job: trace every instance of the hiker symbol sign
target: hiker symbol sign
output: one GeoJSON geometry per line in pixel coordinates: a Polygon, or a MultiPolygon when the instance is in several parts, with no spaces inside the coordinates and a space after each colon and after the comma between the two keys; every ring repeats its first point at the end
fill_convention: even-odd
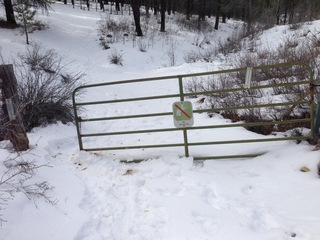
{"type": "Polygon", "coordinates": [[[193,118],[193,114],[192,103],[189,101],[182,101],[178,102],[174,102],[172,106],[173,108],[174,125],[179,128],[183,127],[184,128],[193,126],[194,122],[193,118]]]}

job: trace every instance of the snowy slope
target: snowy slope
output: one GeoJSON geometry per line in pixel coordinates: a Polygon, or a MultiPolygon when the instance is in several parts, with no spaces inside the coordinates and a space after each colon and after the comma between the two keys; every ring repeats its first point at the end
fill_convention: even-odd
{"type": "MultiPolygon", "coordinates": [[[[192,156],[188,158],[182,157],[183,149],[178,148],[170,149],[134,150],[92,153],[79,151],[75,126],[71,124],[66,125],[60,124],[35,129],[28,135],[32,150],[22,155],[23,160],[33,160],[40,164],[47,164],[52,167],[39,168],[33,181],[47,181],[55,188],[49,194],[59,202],[53,206],[40,199],[31,202],[23,194],[19,194],[5,206],[1,206],[2,219],[6,220],[0,228],[0,239],[11,240],[128,240],[158,239],[183,240],[187,239],[252,240],[286,239],[315,240],[320,239],[320,190],[320,181],[316,167],[320,160],[319,151],[312,151],[314,147],[304,142],[298,145],[290,141],[272,144],[254,144],[247,146],[205,147],[195,150],[196,154],[213,153],[228,154],[233,151],[237,153],[260,150],[268,153],[253,159],[207,161],[197,164],[193,162],[192,156]],[[120,162],[121,159],[134,159],[138,157],[148,158],[146,162],[125,164],[120,162]],[[310,172],[300,172],[301,167],[308,167],[310,172]]],[[[197,48],[194,44],[197,36],[180,30],[176,35],[156,36],[154,43],[150,44],[146,52],[140,52],[132,39],[112,45],[111,50],[102,50],[98,42],[97,23],[104,14],[93,10],[85,11],[60,4],[54,4],[49,16],[38,16],[43,21],[48,22],[50,27],[46,30],[35,32],[30,35],[30,41],[40,43],[47,49],[55,49],[69,65],[72,71],[86,71],[85,83],[94,83],[155,76],[172,75],[218,69],[226,64],[218,60],[212,63],[202,63],[186,64],[183,59],[184,53],[197,48]],[[107,56],[113,48],[123,53],[123,66],[110,65],[107,56]],[[173,42],[167,40],[175,36],[177,57],[176,66],[171,67],[167,52],[173,42]]],[[[26,45],[18,30],[0,29],[0,40],[1,52],[5,59],[15,58],[17,52],[26,50],[26,45]]],[[[232,130],[216,130],[210,137],[226,139],[243,138],[251,138],[256,135],[241,128],[232,128],[232,130]]],[[[133,97],[137,89],[123,87],[84,94],[85,101],[104,93],[117,98],[122,96],[133,97]]],[[[221,25],[221,30],[211,33],[212,43],[227,38],[234,28],[234,21],[221,25]]],[[[217,115],[211,118],[204,114],[195,115],[195,121],[201,125],[231,122],[217,115]]],[[[169,94],[176,84],[167,83],[162,86],[150,85],[147,90],[152,89],[156,93],[169,94]]],[[[279,40],[274,37],[281,28],[270,29],[262,39],[270,45],[279,40]]],[[[162,125],[173,127],[173,120],[169,118],[159,121],[145,123],[152,127],[162,125]]],[[[107,108],[100,107],[94,111],[100,115],[121,110],[112,105],[107,108]]],[[[0,161],[16,156],[7,148],[0,148],[0,161]]],[[[113,124],[114,128],[140,127],[126,122],[118,122],[113,124]]],[[[172,101],[153,102],[159,108],[170,109],[172,101]]],[[[123,136],[119,141],[130,143],[135,140],[123,136]]],[[[202,141],[205,136],[194,134],[193,139],[202,141]]],[[[157,140],[147,135],[143,141],[151,142],[157,140]]],[[[165,136],[164,141],[180,137],[175,133],[172,137],[165,136]]],[[[168,22],[167,29],[175,29],[173,22],[168,22]]],[[[131,115],[136,109],[134,104],[127,113],[131,115]]],[[[139,106],[144,111],[148,111],[148,106],[139,106]]],[[[1,164],[0,171],[5,172],[5,166],[1,164]]],[[[90,144],[102,144],[98,141],[90,144]]],[[[315,22],[313,27],[320,23],[315,22]]]]}

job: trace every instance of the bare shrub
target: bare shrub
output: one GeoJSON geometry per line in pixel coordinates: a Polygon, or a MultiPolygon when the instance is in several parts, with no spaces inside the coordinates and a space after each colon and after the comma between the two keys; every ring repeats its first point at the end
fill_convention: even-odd
{"type": "Polygon", "coordinates": [[[110,49],[109,43],[106,41],[105,37],[101,37],[99,38],[100,44],[104,50],[110,49]]]}
{"type": "Polygon", "coordinates": [[[176,64],[177,58],[176,49],[178,45],[178,42],[174,41],[171,41],[167,49],[167,54],[170,62],[170,66],[174,66],[176,64]]]}
{"type": "Polygon", "coordinates": [[[208,48],[197,52],[193,50],[184,54],[184,57],[183,57],[186,63],[193,63],[199,61],[209,62],[213,62],[215,57],[217,53],[215,49],[213,48],[208,48]]]}
{"type": "Polygon", "coordinates": [[[16,64],[18,83],[18,92],[20,104],[20,110],[24,125],[27,131],[30,131],[33,127],[43,126],[60,121],[63,123],[72,122],[74,118],[73,107],[71,99],[72,93],[75,88],[81,85],[80,80],[84,75],[83,73],[69,73],[66,69],[66,65],[62,65],[62,60],[54,50],[43,50],[39,44],[35,44],[28,48],[26,53],[19,53],[20,62],[16,64]]]}
{"type": "Polygon", "coordinates": [[[32,31],[38,30],[39,31],[49,28],[48,24],[45,23],[39,20],[35,20],[32,26],[32,31]]]}
{"type": "MultiPolygon", "coordinates": [[[[302,82],[309,78],[307,69],[301,66],[294,66],[292,67],[285,67],[262,69],[254,71],[253,76],[253,86],[268,84],[272,84],[275,85],[266,92],[264,91],[254,93],[252,94],[261,98],[260,102],[265,103],[272,103],[274,97],[277,101],[290,102],[305,100],[309,100],[309,84],[299,85],[292,85],[296,82],[302,82]]],[[[268,117],[263,115],[253,114],[261,121],[268,121],[285,119],[304,118],[309,110],[308,106],[303,104],[293,105],[292,109],[288,107],[271,107],[267,109],[268,113],[268,117]]],[[[277,55],[274,53],[271,59],[267,58],[262,59],[255,55],[249,54],[242,56],[242,60],[235,66],[238,68],[243,68],[247,66],[276,64],[277,55]],[[253,65],[248,65],[253,63],[257,63],[253,65]]],[[[238,82],[245,77],[238,74],[236,76],[238,82]]],[[[285,131],[289,128],[298,126],[290,126],[283,126],[282,131],[285,131]]]]}
{"type": "Polygon", "coordinates": [[[123,53],[118,52],[120,51],[114,50],[113,50],[108,57],[109,61],[111,64],[120,65],[122,66],[123,58],[123,53]]]}
{"type": "Polygon", "coordinates": [[[197,52],[193,50],[192,51],[185,53],[183,59],[184,59],[186,63],[192,63],[196,62],[201,59],[201,54],[200,56],[199,52],[197,52]]]}
{"type": "Polygon", "coordinates": [[[307,51],[309,54],[309,60],[308,62],[314,71],[315,76],[316,80],[319,76],[320,74],[320,66],[319,62],[320,50],[320,39],[318,34],[311,32],[309,32],[309,34],[307,37],[308,41],[305,41],[304,46],[304,47],[307,51]]]}
{"type": "Polygon", "coordinates": [[[147,45],[145,41],[144,42],[141,38],[139,39],[138,39],[137,43],[139,51],[143,52],[147,52],[147,45]]]}
{"type": "Polygon", "coordinates": [[[194,95],[190,95],[189,97],[196,98],[200,92],[204,91],[204,85],[201,78],[199,78],[193,77],[193,78],[185,82],[184,86],[184,90],[189,93],[198,93],[194,95]]]}
{"type": "Polygon", "coordinates": [[[289,28],[291,31],[295,31],[301,28],[303,24],[303,22],[296,22],[298,23],[289,24],[289,28]]]}
{"type": "Polygon", "coordinates": [[[110,16],[99,21],[98,26],[98,30],[100,43],[104,49],[107,49],[103,43],[103,42],[108,43],[114,43],[123,40],[123,38],[124,34],[128,34],[130,27],[130,22],[128,18],[125,17],[114,19],[111,14],[110,16]]]}
{"type": "Polygon", "coordinates": [[[191,17],[188,21],[184,15],[181,15],[177,17],[176,16],[175,20],[177,24],[181,29],[194,32],[210,32],[214,31],[214,26],[212,26],[210,22],[206,21],[198,21],[200,20],[196,17],[191,17]]]}
{"type": "MultiPolygon", "coordinates": [[[[23,159],[23,155],[18,153],[18,154],[12,157],[8,156],[6,160],[1,164],[5,165],[0,169],[4,169],[1,173],[0,182],[0,211],[3,211],[9,203],[9,201],[14,199],[16,195],[21,193],[25,195],[28,199],[33,201],[35,205],[37,200],[38,199],[44,199],[48,203],[54,205],[57,203],[57,199],[49,196],[49,192],[54,189],[47,181],[37,182],[33,181],[37,171],[41,168],[46,167],[51,167],[47,164],[43,164],[39,165],[34,161],[28,161],[23,159]]],[[[6,220],[2,218],[2,214],[0,214],[0,223],[6,220]]]]}
{"type": "MultiPolygon", "coordinates": [[[[308,84],[300,85],[291,85],[298,81],[303,81],[308,78],[308,72],[306,68],[301,66],[295,66],[291,67],[283,67],[263,69],[253,71],[251,87],[274,84],[275,86],[265,89],[248,89],[244,90],[245,84],[246,72],[242,71],[231,73],[227,73],[214,75],[193,79],[186,84],[185,91],[195,94],[191,96],[203,95],[207,98],[201,109],[208,109],[212,112],[218,112],[225,117],[229,118],[233,121],[258,122],[270,122],[270,125],[246,127],[248,130],[263,134],[269,134],[275,130],[275,125],[271,122],[286,119],[301,119],[310,117],[309,108],[308,104],[300,104],[289,106],[275,107],[271,105],[270,106],[261,108],[251,106],[271,104],[275,101],[292,102],[305,100],[310,101],[309,96],[308,84]]],[[[236,59],[234,63],[235,68],[245,68],[252,66],[275,64],[279,59],[277,53],[271,53],[267,54],[262,52],[260,54],[254,53],[249,53],[243,54],[236,59]]],[[[305,123],[277,125],[277,130],[282,131],[286,131],[289,129],[300,127],[308,127],[305,123]]],[[[304,59],[305,57],[298,47],[287,47],[293,55],[300,59],[304,59]],[[296,51],[291,51],[292,49],[296,49],[296,51]]]]}
{"type": "Polygon", "coordinates": [[[240,30],[239,30],[234,33],[225,41],[224,42],[220,41],[218,43],[218,52],[223,54],[226,55],[230,53],[235,53],[241,51],[243,48],[243,44],[242,40],[245,38],[245,34],[240,30]]]}
{"type": "Polygon", "coordinates": [[[213,48],[208,48],[204,50],[200,53],[201,59],[205,61],[206,62],[211,62],[213,61],[215,56],[216,56],[216,50],[213,48]]]}

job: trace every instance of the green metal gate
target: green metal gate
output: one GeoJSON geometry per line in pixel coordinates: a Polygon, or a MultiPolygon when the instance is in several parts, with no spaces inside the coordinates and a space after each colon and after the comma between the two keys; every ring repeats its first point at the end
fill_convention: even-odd
{"type": "MultiPolygon", "coordinates": [[[[299,141],[313,138],[315,134],[314,85],[312,69],[305,63],[297,62],[289,63],[208,72],[180,75],[118,81],[87,85],[79,87],[73,91],[73,101],[77,133],[80,150],[91,151],[162,148],[183,148],[185,157],[192,155],[195,160],[256,157],[262,153],[247,154],[196,156],[189,152],[190,147],[200,146],[280,141],[293,140],[299,141]],[[248,99],[242,99],[246,104],[239,102],[233,106],[225,106],[217,101],[217,107],[213,105],[209,108],[196,108],[192,111],[194,115],[203,113],[212,114],[224,112],[245,111],[253,111],[257,109],[285,109],[285,113],[269,121],[241,121],[233,123],[198,126],[196,121],[194,126],[178,128],[169,126],[165,127],[127,130],[123,129],[112,130],[108,129],[91,131],[90,127],[83,131],[82,126],[86,123],[103,124],[107,126],[109,122],[114,121],[126,120],[131,121],[139,119],[147,123],[153,118],[172,117],[172,111],[165,111],[130,114],[131,105],[128,110],[120,109],[126,114],[118,115],[98,116],[90,117],[86,116],[89,109],[95,106],[103,105],[106,109],[112,104],[122,104],[139,102],[141,105],[145,102],[152,100],[167,101],[178,101],[183,102],[196,96],[214,99],[218,96],[235,96],[240,93],[247,92],[252,99],[256,98],[256,92],[268,94],[268,91],[281,91],[286,88],[300,88],[302,95],[293,97],[288,95],[286,100],[267,102],[253,102],[248,105],[248,99]],[[290,126],[308,126],[310,134],[306,135],[296,135],[276,137],[267,137],[263,136],[252,139],[239,139],[231,140],[192,142],[188,137],[188,133],[195,131],[206,131],[210,129],[245,127],[243,128],[274,126],[290,126]],[[164,86],[165,81],[175,81],[177,88],[169,94],[148,95],[148,91],[143,91],[143,95],[132,98],[103,96],[97,94],[97,99],[86,101],[78,100],[76,96],[83,90],[98,91],[103,88],[107,89],[121,86],[130,89],[133,84],[138,84],[142,88],[149,83],[159,82],[159,86],[164,86]],[[102,137],[111,139],[115,136],[133,135],[159,133],[167,134],[178,131],[183,133],[181,141],[169,143],[165,142],[154,144],[120,144],[116,146],[86,146],[85,139],[92,138],[97,139],[102,137]],[[194,82],[198,80],[203,84],[217,84],[209,90],[204,91],[194,82]],[[310,114],[293,116],[296,108],[302,109],[310,114]],[[292,76],[287,78],[288,73],[300,73],[299,77],[292,76]],[[239,79],[230,86],[231,78],[239,79]]],[[[275,96],[269,96],[270,100],[275,96]]]]}

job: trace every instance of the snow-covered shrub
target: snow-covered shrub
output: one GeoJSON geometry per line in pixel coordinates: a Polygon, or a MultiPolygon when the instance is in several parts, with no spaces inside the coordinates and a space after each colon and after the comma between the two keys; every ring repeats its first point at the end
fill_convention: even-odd
{"type": "MultiPolygon", "coordinates": [[[[123,38],[124,34],[128,34],[128,33],[131,28],[131,24],[130,20],[126,17],[125,16],[116,19],[111,16],[110,14],[108,18],[104,18],[98,22],[98,31],[100,43],[104,42],[109,43],[113,43],[118,42],[123,40],[123,38]]],[[[101,45],[104,47],[103,43],[101,45]]]]}
{"type": "Polygon", "coordinates": [[[147,46],[146,41],[145,41],[141,38],[139,38],[137,42],[138,47],[139,51],[143,52],[147,52],[147,46]]]}
{"type": "Polygon", "coordinates": [[[201,59],[201,57],[200,53],[197,52],[193,50],[189,51],[191,52],[187,52],[183,55],[185,56],[183,57],[186,63],[192,63],[196,62],[201,59]]]}
{"type": "Polygon", "coordinates": [[[224,55],[226,55],[230,53],[236,53],[242,50],[243,48],[243,43],[242,41],[245,37],[244,31],[240,30],[234,33],[224,41],[221,41],[221,39],[218,43],[218,52],[224,55]]]}
{"type": "MultiPolygon", "coordinates": [[[[239,31],[224,42],[219,42],[217,53],[222,53],[227,57],[233,68],[244,68],[252,66],[258,66],[275,64],[287,62],[303,62],[308,64],[314,72],[314,79],[318,78],[320,71],[320,41],[317,35],[309,31],[301,35],[297,34],[286,39],[276,48],[259,48],[255,38],[249,38],[239,31]]],[[[290,85],[292,82],[303,81],[307,79],[309,74],[306,68],[301,66],[289,67],[265,69],[254,71],[253,76],[255,84],[274,84],[275,86],[268,91],[257,91],[247,90],[225,95],[221,93],[217,94],[205,94],[206,98],[205,103],[207,108],[225,108],[238,105],[249,106],[253,104],[265,104],[272,103],[273,99],[277,99],[284,102],[291,102],[303,100],[310,100],[308,95],[309,91],[309,85],[290,85]]],[[[242,120],[247,122],[254,121],[277,121],[282,119],[303,118],[309,118],[310,114],[310,109],[307,105],[299,104],[293,108],[289,106],[285,107],[271,107],[262,111],[246,109],[236,110],[226,110],[219,112],[225,117],[237,121],[242,120]]],[[[186,91],[193,93],[201,91],[206,92],[235,88],[242,88],[244,83],[245,76],[245,72],[231,73],[218,77],[212,77],[190,81],[186,87],[186,91]]],[[[254,127],[253,131],[265,134],[272,132],[273,126],[268,126],[254,127]]],[[[310,127],[296,124],[277,126],[277,130],[285,131],[299,127],[310,127]]],[[[199,54],[189,54],[184,56],[188,61],[203,60],[199,50],[199,54]]],[[[316,94],[314,102],[318,102],[316,94]]]]}
{"type": "MultiPolygon", "coordinates": [[[[286,131],[289,129],[300,127],[310,127],[303,123],[295,124],[279,125],[276,130],[271,121],[278,121],[284,119],[301,119],[310,117],[310,107],[306,104],[299,104],[291,106],[266,106],[262,108],[252,108],[253,105],[266,105],[281,101],[282,102],[293,102],[309,99],[309,84],[297,85],[289,85],[295,82],[305,81],[308,77],[308,73],[307,69],[301,66],[295,66],[293,67],[285,67],[262,69],[253,71],[251,86],[255,87],[272,84],[277,85],[274,87],[259,89],[249,89],[243,90],[247,73],[244,71],[211,75],[194,78],[185,85],[185,91],[192,93],[197,97],[205,97],[205,101],[201,106],[202,109],[213,109],[213,112],[217,112],[233,121],[258,122],[270,122],[270,125],[248,127],[249,130],[263,134],[269,134],[273,131],[277,130],[286,131]],[[243,108],[236,108],[241,105],[243,108]],[[234,109],[225,109],[230,107],[234,109]]],[[[259,55],[247,53],[242,55],[234,61],[234,68],[243,68],[262,65],[275,64],[275,54],[266,55],[262,54],[260,55],[273,57],[273,60],[266,58],[259,58],[259,55]]]]}
{"type": "Polygon", "coordinates": [[[110,47],[108,43],[104,37],[101,37],[99,38],[100,44],[104,50],[111,48],[110,47]]]}
{"type": "Polygon", "coordinates": [[[8,156],[4,162],[1,162],[0,171],[0,224],[6,220],[2,218],[1,212],[9,203],[9,201],[14,199],[18,194],[22,194],[30,200],[32,200],[36,204],[36,199],[44,199],[48,203],[54,205],[58,202],[54,197],[49,196],[49,192],[53,190],[53,187],[46,181],[35,182],[34,178],[37,172],[40,168],[47,167],[51,167],[47,164],[38,164],[34,161],[24,160],[23,158],[23,154],[17,153],[13,156],[8,156]]]}
{"type": "Polygon", "coordinates": [[[176,64],[177,56],[176,49],[178,45],[178,42],[176,41],[171,41],[169,44],[168,48],[167,46],[167,53],[166,51],[170,64],[170,66],[174,66],[176,64]]]}
{"type": "Polygon", "coordinates": [[[185,16],[181,14],[175,18],[176,23],[179,27],[181,30],[185,30],[193,32],[205,32],[205,33],[214,31],[214,27],[210,21],[200,21],[197,16],[196,18],[195,16],[190,17],[190,20],[187,20],[185,16]]]}
{"type": "Polygon", "coordinates": [[[16,73],[18,81],[18,92],[20,104],[20,111],[26,131],[29,131],[35,127],[42,126],[59,121],[64,122],[62,123],[72,122],[74,119],[73,107],[71,99],[72,93],[75,88],[81,85],[80,79],[85,75],[81,72],[75,73],[71,73],[67,71],[66,66],[62,64],[62,58],[53,50],[43,50],[39,44],[35,44],[27,49],[26,53],[19,53],[20,62],[16,63],[16,73]]]}
{"type": "Polygon", "coordinates": [[[120,65],[122,66],[123,58],[123,54],[116,50],[113,50],[108,57],[109,61],[111,64],[120,65]]]}

